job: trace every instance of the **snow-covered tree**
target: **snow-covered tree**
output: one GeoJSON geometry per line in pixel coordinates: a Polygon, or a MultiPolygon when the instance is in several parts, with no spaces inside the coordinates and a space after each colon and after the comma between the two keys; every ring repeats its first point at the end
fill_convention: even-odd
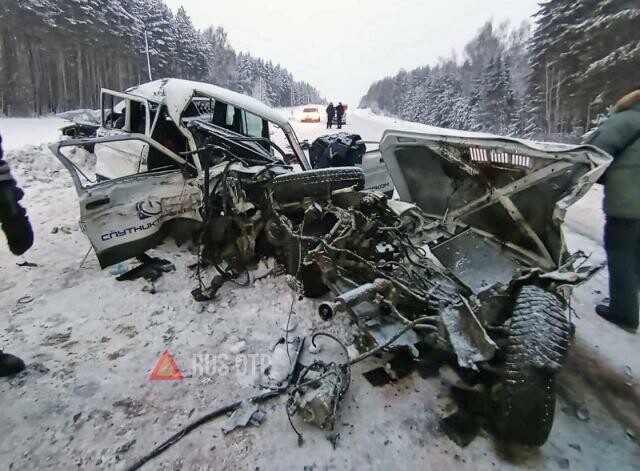
{"type": "Polygon", "coordinates": [[[265,62],[246,54],[239,61],[222,28],[208,28],[203,34],[196,30],[183,7],[174,15],[162,0],[2,0],[0,11],[0,114],[24,115],[63,111],[74,108],[99,106],[99,89],[103,87],[121,90],[148,80],[149,74],[145,48],[145,30],[148,42],[152,78],[175,77],[206,81],[249,94],[261,85],[267,102],[278,106],[290,104],[292,95],[302,102],[302,97],[321,101],[317,90],[307,84],[296,82],[288,71],[279,65],[269,64],[261,81],[257,71],[266,67],[265,62]]]}

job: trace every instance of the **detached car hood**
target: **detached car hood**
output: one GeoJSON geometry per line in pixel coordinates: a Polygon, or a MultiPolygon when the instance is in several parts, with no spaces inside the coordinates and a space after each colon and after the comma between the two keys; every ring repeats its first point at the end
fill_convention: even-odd
{"type": "Polygon", "coordinates": [[[608,154],[592,146],[576,146],[528,141],[510,138],[461,132],[452,132],[445,134],[386,131],[379,147],[401,200],[414,203],[454,233],[469,227],[525,255],[533,265],[549,269],[557,268],[566,256],[561,229],[567,208],[584,195],[602,175],[612,160],[608,154]]]}

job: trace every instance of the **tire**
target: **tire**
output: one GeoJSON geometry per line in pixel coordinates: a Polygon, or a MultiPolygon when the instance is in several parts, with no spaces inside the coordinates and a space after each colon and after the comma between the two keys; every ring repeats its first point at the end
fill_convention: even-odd
{"type": "Polygon", "coordinates": [[[330,168],[291,173],[279,176],[273,179],[271,183],[275,200],[281,202],[292,201],[301,199],[305,197],[329,197],[332,191],[350,187],[354,187],[358,190],[363,190],[365,178],[362,169],[355,167],[341,167],[339,168],[330,168]]]}
{"type": "Polygon", "coordinates": [[[502,438],[507,441],[530,446],[541,446],[547,441],[553,425],[556,398],[555,393],[555,374],[560,368],[569,346],[570,336],[570,324],[564,314],[564,310],[558,298],[552,294],[536,286],[525,286],[521,290],[516,300],[514,312],[509,322],[507,344],[505,352],[505,363],[498,400],[497,422],[496,428],[502,438]]]}

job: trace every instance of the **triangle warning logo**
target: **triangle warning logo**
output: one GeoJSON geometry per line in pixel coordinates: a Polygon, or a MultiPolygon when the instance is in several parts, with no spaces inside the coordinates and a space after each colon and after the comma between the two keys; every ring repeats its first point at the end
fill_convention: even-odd
{"type": "Polygon", "coordinates": [[[181,380],[185,378],[180,371],[168,350],[166,350],[161,356],[153,370],[150,377],[151,380],[181,380]]]}

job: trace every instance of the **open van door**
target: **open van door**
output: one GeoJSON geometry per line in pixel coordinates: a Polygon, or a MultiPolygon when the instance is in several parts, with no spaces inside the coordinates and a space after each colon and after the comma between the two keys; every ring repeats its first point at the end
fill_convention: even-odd
{"type": "MultiPolygon", "coordinates": [[[[97,137],[118,136],[135,133],[150,136],[152,127],[152,121],[156,116],[152,116],[150,103],[146,99],[135,96],[106,89],[101,89],[101,126],[96,133],[97,137]]],[[[149,147],[145,142],[136,140],[123,140],[99,144],[95,145],[96,165],[96,172],[98,180],[106,180],[146,171],[149,147]]]]}
{"type": "Polygon", "coordinates": [[[160,144],[141,134],[126,134],[93,139],[69,140],[51,144],[51,150],[70,173],[79,197],[80,213],[80,227],[90,240],[102,268],[139,255],[160,243],[165,235],[167,222],[177,219],[186,219],[201,222],[200,208],[202,200],[202,195],[195,177],[188,177],[180,170],[189,163],[160,144]],[[176,162],[175,168],[161,168],[156,171],[136,173],[126,176],[97,183],[87,186],[88,178],[62,151],[63,147],[82,146],[88,143],[103,144],[129,142],[154,148],[176,162]]]}

